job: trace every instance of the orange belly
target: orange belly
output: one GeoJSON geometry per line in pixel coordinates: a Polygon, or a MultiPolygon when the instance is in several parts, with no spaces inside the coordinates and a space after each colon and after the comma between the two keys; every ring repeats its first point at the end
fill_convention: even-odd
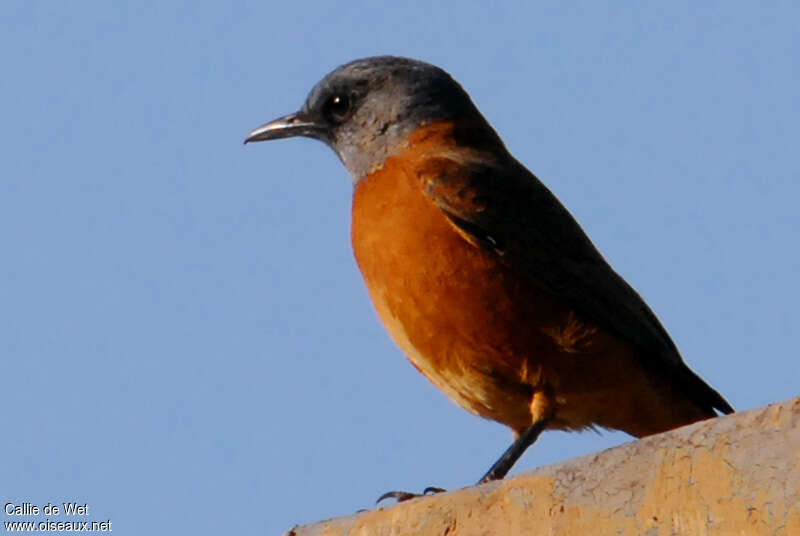
{"type": "Polygon", "coordinates": [[[383,167],[356,185],[353,199],[352,242],[356,258],[377,311],[387,330],[415,367],[459,405],[476,414],[506,424],[518,433],[531,425],[537,413],[533,403],[536,394],[546,393],[552,417],[550,428],[579,429],[594,425],[625,430],[639,437],[697,420],[690,406],[676,406],[667,389],[659,389],[634,358],[630,346],[580,318],[573,310],[501,265],[495,254],[468,243],[423,192],[416,172],[424,163],[415,152],[388,158],[383,167]]]}

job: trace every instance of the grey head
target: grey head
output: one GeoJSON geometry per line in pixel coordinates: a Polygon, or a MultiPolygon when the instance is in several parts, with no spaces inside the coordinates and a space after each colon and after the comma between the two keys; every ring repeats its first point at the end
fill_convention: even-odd
{"type": "Polygon", "coordinates": [[[299,136],[309,137],[323,141],[335,151],[356,183],[392,155],[400,151],[408,135],[421,125],[432,121],[452,119],[463,115],[472,116],[479,113],[462,87],[445,71],[433,65],[412,59],[388,56],[381,56],[356,60],[337,68],[323,78],[311,91],[299,112],[278,118],[255,129],[247,137],[244,143],[299,136]]]}

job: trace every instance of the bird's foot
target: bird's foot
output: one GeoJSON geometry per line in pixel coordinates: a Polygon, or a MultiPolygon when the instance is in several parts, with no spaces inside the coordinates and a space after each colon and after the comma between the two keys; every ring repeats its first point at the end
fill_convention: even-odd
{"type": "Polygon", "coordinates": [[[412,499],[438,493],[445,492],[445,489],[437,487],[430,486],[425,488],[421,494],[402,491],[390,491],[383,494],[377,499],[376,504],[388,498],[392,498],[396,499],[398,503],[412,499]]]}

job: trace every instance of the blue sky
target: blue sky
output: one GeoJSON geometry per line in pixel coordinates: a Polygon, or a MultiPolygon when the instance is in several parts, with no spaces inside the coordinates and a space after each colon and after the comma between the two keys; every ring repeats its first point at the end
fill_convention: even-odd
{"type": "MultiPolygon", "coordinates": [[[[677,343],[689,365],[742,410],[797,396],[800,368],[796,344],[800,297],[798,145],[800,58],[797,3],[692,2],[650,3],[530,3],[490,7],[488,3],[347,3],[4,2],[0,8],[0,148],[0,357],[3,371],[0,392],[0,500],[41,504],[71,501],[89,504],[92,520],[111,519],[116,533],[278,534],[292,525],[368,508],[384,490],[466,486],[476,480],[511,441],[506,428],[471,416],[450,402],[411,367],[382,330],[363,287],[349,247],[350,179],[332,152],[311,140],[290,140],[244,147],[241,140],[252,127],[297,109],[314,83],[333,67],[358,57],[387,53],[414,57],[440,65],[462,83],[514,153],[558,195],[611,263],[647,299],[677,343]]],[[[630,440],[623,433],[545,434],[517,465],[516,473],[630,440]]]]}

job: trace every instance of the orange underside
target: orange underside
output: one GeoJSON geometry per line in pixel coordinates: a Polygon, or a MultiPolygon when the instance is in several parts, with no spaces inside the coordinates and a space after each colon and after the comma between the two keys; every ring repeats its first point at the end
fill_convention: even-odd
{"type": "Polygon", "coordinates": [[[352,241],[354,253],[379,316],[393,338],[417,369],[459,405],[478,415],[504,423],[518,434],[540,417],[551,417],[550,428],[579,429],[594,425],[623,430],[637,437],[659,432],[707,417],[670,389],[666,381],[646,373],[634,356],[632,346],[581,318],[579,314],[500,264],[497,255],[469,243],[423,192],[419,176],[430,171],[432,149],[453,144],[448,126],[440,124],[417,130],[404,153],[389,158],[382,167],[357,185],[352,202],[352,241]]]}

